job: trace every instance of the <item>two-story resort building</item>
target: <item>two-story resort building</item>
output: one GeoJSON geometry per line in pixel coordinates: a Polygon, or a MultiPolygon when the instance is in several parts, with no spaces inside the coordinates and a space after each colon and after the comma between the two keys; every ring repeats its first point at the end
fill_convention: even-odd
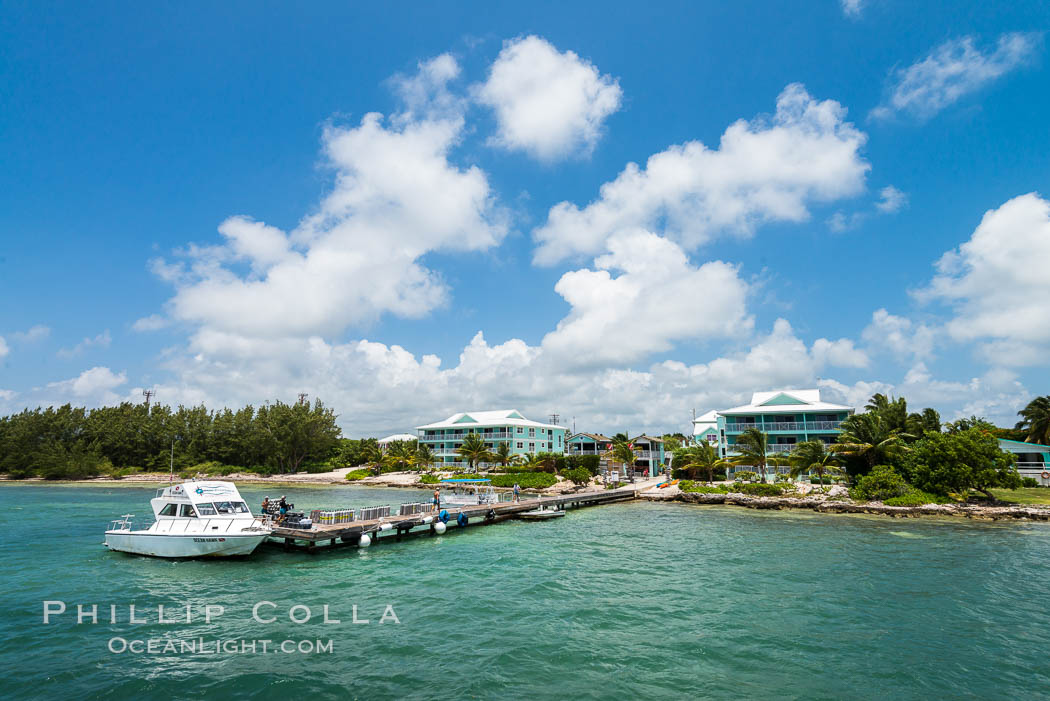
{"type": "Polygon", "coordinates": [[[613,439],[607,436],[601,434],[587,433],[576,433],[567,439],[567,448],[566,453],[569,455],[596,455],[601,456],[608,452],[612,447],[613,439]]]}
{"type": "MultiPolygon", "coordinates": [[[[658,474],[666,463],[664,440],[645,435],[640,435],[631,440],[636,457],[635,462],[630,468],[636,477],[653,477],[658,474]]],[[[578,433],[572,435],[568,440],[567,455],[591,455],[606,456],[611,449],[614,439],[602,434],[588,433],[578,433]]]]}
{"type": "MultiPolygon", "coordinates": [[[[820,440],[827,444],[836,442],[841,422],[855,411],[853,407],[826,402],[821,399],[819,389],[786,390],[754,392],[749,404],[707,413],[694,421],[694,442],[704,441],[718,446],[720,457],[729,457],[736,453],[735,444],[741,433],[750,428],[757,428],[768,435],[767,453],[773,456],[790,453],[797,444],[805,441],[820,440]],[[712,417],[714,421],[713,434],[711,422],[712,417]]],[[[730,473],[751,468],[743,466],[730,469],[730,473]]],[[[782,466],[781,471],[786,472],[788,468],[782,466]]]]}
{"type": "Polygon", "coordinates": [[[534,454],[542,452],[565,453],[567,428],[561,426],[531,421],[515,410],[499,410],[495,411],[475,411],[455,414],[442,421],[417,427],[418,440],[421,445],[428,445],[441,464],[449,466],[465,465],[456,451],[468,433],[478,433],[489,449],[494,451],[500,443],[508,444],[512,455],[534,454]]]}

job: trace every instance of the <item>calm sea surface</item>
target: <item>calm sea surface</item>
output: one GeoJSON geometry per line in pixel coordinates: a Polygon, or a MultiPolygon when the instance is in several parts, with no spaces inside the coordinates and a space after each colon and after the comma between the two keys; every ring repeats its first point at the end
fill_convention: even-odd
{"type": "MultiPolygon", "coordinates": [[[[515,522],[314,555],[264,549],[248,560],[174,562],[109,553],[101,544],[108,519],[123,513],[147,514],[153,488],[122,486],[48,486],[0,485],[0,665],[4,698],[224,699],[425,698],[924,698],[1030,699],[1050,697],[1050,526],[1034,524],[981,524],[952,520],[908,520],[641,503],[585,508],[549,524],[515,522]],[[112,639],[206,642],[206,653],[110,653],[112,639]],[[270,641],[270,652],[235,654],[214,651],[215,640],[270,641]],[[100,623],[76,625],[76,604],[99,604],[100,623]],[[43,626],[43,600],[64,600],[70,610],[43,626]],[[252,621],[251,609],[260,600],[278,604],[260,611],[278,617],[270,625],[252,621]],[[309,606],[314,618],[300,625],[288,621],[289,608],[309,606]],[[331,652],[297,653],[301,642],[331,641],[331,652]],[[204,606],[223,605],[224,614],[205,624],[204,606]],[[128,624],[129,603],[150,622],[128,624]],[[158,604],[180,623],[158,624],[158,604]],[[401,623],[378,623],[389,604],[401,623]],[[293,641],[291,654],[272,650],[284,640],[293,641]],[[118,605],[118,624],[109,624],[109,605],[118,605]],[[325,604],[338,625],[321,622],[325,604]],[[190,604],[194,620],[185,623],[185,605],[190,604]]],[[[406,490],[288,487],[283,491],[299,506],[399,504],[426,495],[406,490]]],[[[242,491],[256,509],[264,491],[247,486],[242,491]]]]}

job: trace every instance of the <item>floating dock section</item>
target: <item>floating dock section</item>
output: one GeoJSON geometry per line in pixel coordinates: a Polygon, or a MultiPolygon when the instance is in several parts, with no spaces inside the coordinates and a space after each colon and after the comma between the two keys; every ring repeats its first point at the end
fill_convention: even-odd
{"type": "Polygon", "coordinates": [[[377,517],[363,518],[374,514],[375,506],[357,510],[361,517],[350,521],[316,523],[309,530],[275,525],[267,545],[310,552],[342,546],[365,546],[391,538],[399,540],[408,535],[439,534],[447,527],[463,528],[478,525],[486,525],[513,518],[519,514],[541,508],[552,509],[567,509],[633,500],[638,497],[639,488],[629,486],[609,490],[524,499],[519,502],[499,502],[490,504],[442,506],[438,512],[424,504],[409,504],[405,514],[389,515],[389,507],[377,517]],[[439,518],[440,512],[446,512],[447,522],[439,518]]]}

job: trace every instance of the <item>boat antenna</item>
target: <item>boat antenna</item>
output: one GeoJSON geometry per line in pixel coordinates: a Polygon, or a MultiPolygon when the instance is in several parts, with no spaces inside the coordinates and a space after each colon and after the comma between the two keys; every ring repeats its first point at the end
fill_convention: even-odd
{"type": "Polygon", "coordinates": [[[170,487],[173,482],[173,464],[174,442],[174,436],[172,439],[170,459],[169,485],[170,487]]]}

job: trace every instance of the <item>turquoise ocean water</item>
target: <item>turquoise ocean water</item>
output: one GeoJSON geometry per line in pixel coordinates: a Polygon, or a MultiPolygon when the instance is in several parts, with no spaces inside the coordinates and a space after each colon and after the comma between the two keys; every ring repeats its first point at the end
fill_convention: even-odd
{"type": "MultiPolygon", "coordinates": [[[[100,545],[109,519],[122,513],[148,514],[148,487],[0,485],[0,663],[3,698],[223,699],[568,698],[925,698],[1024,699],[1050,697],[1050,526],[1037,524],[988,524],[949,520],[907,520],[633,502],[571,511],[566,518],[544,524],[514,522],[313,555],[262,549],[249,560],[175,562],[110,553],[100,545]],[[114,639],[179,642],[203,639],[212,649],[199,653],[109,651],[114,639]],[[214,640],[292,642],[292,652],[215,653],[214,640]],[[258,601],[276,602],[274,624],[253,622],[250,610],[258,601]],[[100,623],[76,625],[75,604],[99,604],[100,623]],[[64,600],[69,610],[46,626],[42,623],[43,600],[64,600]],[[309,606],[314,618],[300,625],[288,620],[289,608],[309,606]],[[299,642],[331,644],[331,652],[298,653],[299,642]],[[223,605],[224,614],[205,624],[204,606],[223,605]],[[178,624],[157,623],[157,607],[162,603],[178,624]],[[128,624],[129,603],[150,622],[128,624]],[[387,604],[401,622],[378,624],[387,604]],[[118,605],[118,624],[108,623],[109,605],[118,605]],[[325,604],[338,625],[321,622],[325,604]],[[354,604],[367,625],[351,623],[354,604]],[[185,624],[185,605],[190,604],[194,620],[185,624]]],[[[289,487],[283,490],[298,506],[396,504],[426,495],[406,490],[289,487]]],[[[264,491],[246,486],[242,491],[255,508],[264,491]]]]}

